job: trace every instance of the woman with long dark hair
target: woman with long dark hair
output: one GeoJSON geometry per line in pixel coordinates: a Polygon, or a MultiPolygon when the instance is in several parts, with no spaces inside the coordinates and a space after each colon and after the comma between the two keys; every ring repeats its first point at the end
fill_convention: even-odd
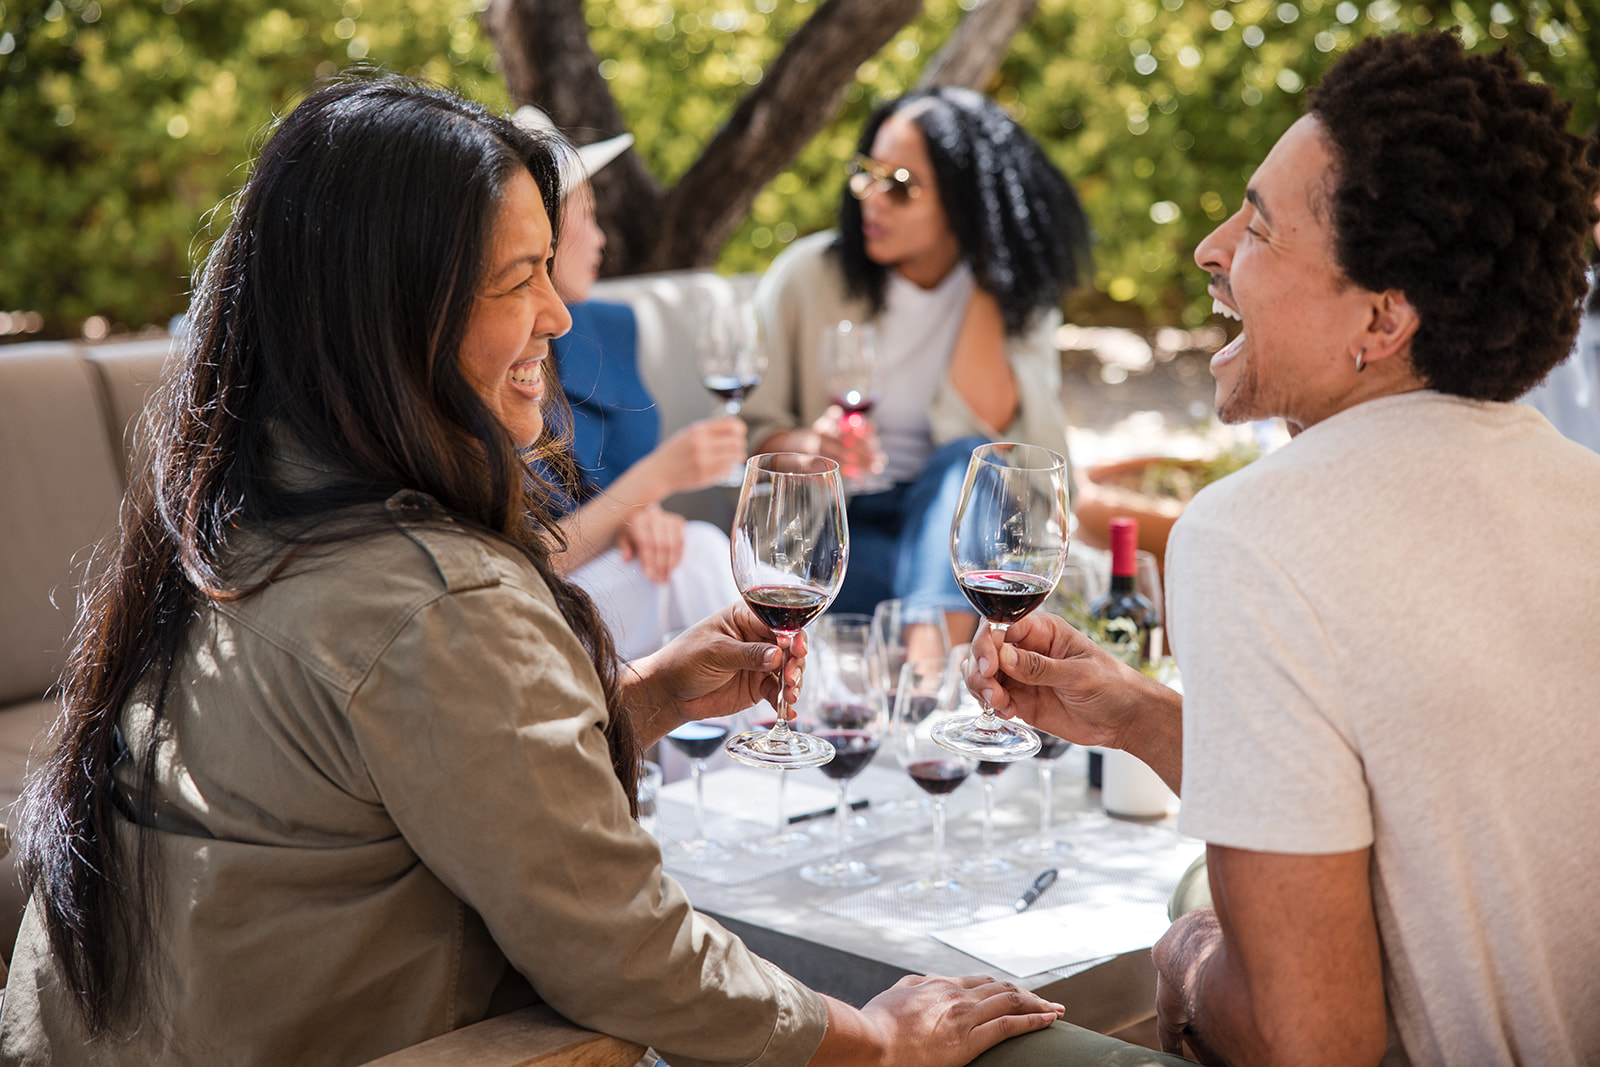
{"type": "Polygon", "coordinates": [[[970,90],[945,88],[907,94],[876,109],[864,127],[839,210],[838,230],[801,239],[774,262],[755,296],[767,333],[770,369],[744,409],[753,452],[796,450],[818,452],[852,467],[882,472],[891,487],[854,496],[850,504],[852,566],[833,610],[868,613],[878,601],[896,596],[951,610],[968,610],[948,562],[948,528],[971,447],[991,439],[1022,440],[1066,452],[1059,363],[1053,340],[1064,295],[1089,277],[1089,225],[1071,185],[1030,136],[998,104],[970,90]],[[874,325],[881,388],[871,417],[876,433],[840,433],[840,415],[822,371],[822,338],[841,321],[874,325]]]}
{"type": "Polygon", "coordinates": [[[742,608],[730,608],[655,655],[620,670],[590,602],[551,569],[550,487],[531,478],[521,451],[536,443],[552,465],[565,462],[543,428],[549,344],[570,322],[550,279],[559,213],[557,145],[445,93],[401,81],[365,79],[316,91],[283,120],[266,146],[204,271],[182,360],[160,396],[114,552],[79,621],[53,752],[29,786],[21,829],[22,867],[32,889],[0,1020],[0,1060],[9,1063],[355,1063],[538,999],[582,1025],[655,1046],[677,1064],[846,1062],[880,1053],[897,1062],[959,1062],[1002,1037],[1049,1023],[1055,1006],[987,979],[908,981],[859,1011],[808,991],[693,910],[631,814],[639,748],[676,724],[776,696],[774,636],[742,608]]]}

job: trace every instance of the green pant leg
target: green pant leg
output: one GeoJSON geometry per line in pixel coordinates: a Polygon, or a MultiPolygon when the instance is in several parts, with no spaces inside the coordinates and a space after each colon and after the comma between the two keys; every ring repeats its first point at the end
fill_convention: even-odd
{"type": "Polygon", "coordinates": [[[1008,1039],[972,1060],[972,1067],[1171,1067],[1191,1062],[1181,1058],[1148,1049],[1063,1022],[1058,1021],[1049,1028],[1008,1039]]]}

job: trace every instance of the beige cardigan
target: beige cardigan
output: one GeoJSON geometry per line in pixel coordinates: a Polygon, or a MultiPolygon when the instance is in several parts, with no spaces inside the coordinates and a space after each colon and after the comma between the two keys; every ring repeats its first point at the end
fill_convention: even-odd
{"type": "MultiPolygon", "coordinates": [[[[872,318],[866,298],[846,295],[843,275],[834,256],[827,251],[835,232],[825,231],[799,239],[775,261],[760,281],[754,298],[769,362],[761,384],[753,391],[743,411],[753,448],[774,434],[811,423],[826,411],[830,402],[820,374],[819,340],[821,328],[841,320],[866,321],[872,318]]],[[[1066,416],[1060,400],[1062,383],[1059,358],[1052,341],[1062,316],[1054,310],[1042,315],[1024,335],[1006,337],[1006,353],[1016,379],[1019,407],[1010,425],[997,429],[984,423],[946,378],[935,394],[929,414],[934,447],[964,436],[1024,441],[1067,453],[1066,416]]]]}

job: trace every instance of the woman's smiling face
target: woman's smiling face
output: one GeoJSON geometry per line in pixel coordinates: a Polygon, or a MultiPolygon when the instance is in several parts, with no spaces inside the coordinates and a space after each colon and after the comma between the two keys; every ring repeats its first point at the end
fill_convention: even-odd
{"type": "Polygon", "coordinates": [[[550,340],[567,332],[572,322],[550,276],[554,252],[551,226],[537,185],[527,171],[518,169],[507,184],[496,216],[490,252],[459,354],[461,372],[521,449],[532,445],[543,429],[542,407],[546,386],[545,362],[550,340]]]}

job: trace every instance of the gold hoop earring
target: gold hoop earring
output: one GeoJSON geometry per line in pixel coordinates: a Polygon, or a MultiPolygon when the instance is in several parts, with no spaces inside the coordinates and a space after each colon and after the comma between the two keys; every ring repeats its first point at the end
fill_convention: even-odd
{"type": "Polygon", "coordinates": [[[1355,359],[1355,369],[1358,374],[1364,371],[1366,365],[1364,360],[1365,348],[1363,348],[1358,354],[1355,359]]]}

